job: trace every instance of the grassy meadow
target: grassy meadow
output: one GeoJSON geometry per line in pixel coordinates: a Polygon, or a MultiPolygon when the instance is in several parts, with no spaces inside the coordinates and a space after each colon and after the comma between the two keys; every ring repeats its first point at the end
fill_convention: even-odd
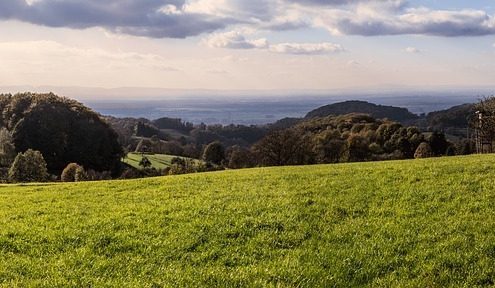
{"type": "Polygon", "coordinates": [[[0,287],[6,287],[233,287],[472,287],[493,286],[495,278],[495,155],[420,160],[239,170],[144,179],[140,180],[16,186],[0,186],[0,287]]]}
{"type": "MultiPolygon", "coordinates": [[[[144,154],[150,161],[152,165],[151,168],[160,169],[164,169],[171,166],[171,162],[173,158],[178,157],[178,156],[169,155],[165,154],[156,154],[147,153],[144,154]]],[[[143,167],[139,165],[139,164],[142,159],[142,153],[128,153],[126,158],[123,159],[123,162],[137,169],[142,169],[143,167]]]]}

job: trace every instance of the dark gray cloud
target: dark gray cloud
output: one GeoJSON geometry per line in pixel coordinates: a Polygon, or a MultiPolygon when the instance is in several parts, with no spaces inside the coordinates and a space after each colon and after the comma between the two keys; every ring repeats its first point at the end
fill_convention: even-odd
{"type": "Polygon", "coordinates": [[[101,27],[113,32],[153,38],[181,38],[207,33],[226,28],[236,23],[252,28],[276,31],[291,30],[313,26],[323,26],[333,33],[345,35],[360,35],[367,36],[412,34],[450,37],[465,36],[495,35],[495,17],[483,11],[465,10],[452,11],[432,10],[425,8],[411,8],[407,0],[283,0],[279,1],[267,0],[198,0],[192,1],[178,0],[5,0],[0,0],[0,20],[15,20],[52,27],[67,27],[77,29],[101,27]]]}
{"type": "Polygon", "coordinates": [[[196,13],[184,13],[180,10],[172,11],[164,11],[163,7],[182,7],[184,0],[108,0],[104,1],[98,0],[48,0],[34,1],[31,5],[23,0],[1,0],[0,5],[0,19],[12,19],[52,27],[66,27],[80,29],[94,27],[102,27],[112,31],[140,36],[160,38],[170,37],[175,38],[182,38],[216,30],[224,27],[235,20],[196,13]]]}

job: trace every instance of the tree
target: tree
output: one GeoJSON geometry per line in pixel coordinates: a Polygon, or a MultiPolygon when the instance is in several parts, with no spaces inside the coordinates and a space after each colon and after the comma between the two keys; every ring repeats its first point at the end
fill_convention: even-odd
{"type": "Polygon", "coordinates": [[[428,138],[428,143],[429,143],[432,150],[434,156],[438,156],[445,155],[447,149],[450,145],[450,144],[446,139],[444,134],[440,132],[436,131],[435,130],[428,138]]]}
{"type": "Polygon", "coordinates": [[[119,172],[122,149],[118,141],[118,137],[114,130],[94,112],[80,103],[70,99],[57,96],[53,94],[37,94],[25,93],[6,98],[7,104],[0,115],[1,121],[5,125],[12,135],[14,144],[17,152],[21,152],[31,149],[40,151],[45,158],[49,171],[59,174],[69,163],[75,162],[88,168],[100,171],[109,170],[119,172]]]}
{"type": "Polygon", "coordinates": [[[238,169],[252,167],[253,165],[253,158],[252,154],[248,149],[235,145],[229,149],[228,158],[228,167],[234,169],[238,169]]]}
{"type": "Polygon", "coordinates": [[[143,167],[143,169],[146,169],[152,166],[152,164],[150,160],[147,158],[149,157],[143,156],[139,163],[139,166],[143,167]]]}
{"type": "Polygon", "coordinates": [[[48,174],[47,169],[47,165],[41,153],[37,151],[30,149],[23,153],[19,153],[15,158],[9,171],[8,175],[10,181],[15,182],[42,182],[47,180],[48,174]]]}
{"type": "Polygon", "coordinates": [[[363,137],[355,134],[352,134],[348,139],[349,158],[348,160],[353,162],[358,161],[364,161],[368,159],[370,151],[369,150],[369,144],[366,138],[363,137]]]}
{"type": "Polygon", "coordinates": [[[204,150],[202,158],[204,161],[212,163],[218,165],[220,165],[225,158],[225,150],[221,143],[217,141],[216,141],[207,145],[204,150]]]}
{"type": "MultiPolygon", "coordinates": [[[[491,96],[482,100],[474,106],[474,111],[476,111],[477,116],[471,119],[471,126],[476,128],[483,142],[489,143],[493,143],[495,139],[495,96],[491,96]]],[[[492,150],[491,146],[489,150],[492,150]]]]}
{"type": "Polygon", "coordinates": [[[64,182],[76,182],[75,177],[77,169],[81,168],[81,166],[76,163],[69,163],[63,171],[61,175],[61,181],[64,182]]]}
{"type": "Polygon", "coordinates": [[[417,148],[414,155],[414,158],[418,159],[421,158],[428,158],[433,156],[433,154],[432,150],[430,146],[427,142],[422,142],[417,148]]]}
{"type": "Polygon", "coordinates": [[[299,130],[292,128],[283,130],[273,131],[266,136],[253,146],[253,151],[261,165],[270,166],[297,165],[301,165],[314,163],[315,159],[311,145],[311,140],[307,138],[299,130]]]}
{"type": "Polygon", "coordinates": [[[316,155],[317,159],[319,163],[337,163],[343,160],[342,158],[347,151],[347,144],[345,140],[341,139],[341,134],[336,130],[326,130],[319,134],[314,136],[314,146],[313,150],[316,155]]]}
{"type": "Polygon", "coordinates": [[[0,167],[10,167],[16,155],[15,148],[12,136],[6,128],[2,128],[1,130],[0,128],[0,167]]]}

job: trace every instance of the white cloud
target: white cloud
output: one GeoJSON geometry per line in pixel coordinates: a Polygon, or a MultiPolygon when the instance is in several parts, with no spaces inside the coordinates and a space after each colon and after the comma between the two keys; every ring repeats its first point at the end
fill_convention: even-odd
{"type": "Polygon", "coordinates": [[[419,49],[415,47],[408,47],[404,49],[403,50],[403,51],[408,53],[415,54],[423,52],[419,49]]]}
{"type": "Polygon", "coordinates": [[[228,32],[222,33],[217,33],[213,34],[204,40],[208,47],[217,48],[244,49],[263,49],[267,48],[269,44],[267,40],[263,38],[252,40],[247,40],[243,34],[237,31],[232,31],[228,32]]]}
{"type": "Polygon", "coordinates": [[[282,43],[278,44],[270,45],[269,50],[273,52],[280,53],[300,55],[319,55],[343,52],[344,48],[340,45],[331,43],[282,43]]]}
{"type": "Polygon", "coordinates": [[[261,38],[252,40],[248,39],[240,31],[229,31],[231,32],[220,33],[216,33],[203,40],[206,45],[212,48],[244,49],[258,49],[267,50],[271,52],[278,53],[300,55],[319,55],[343,52],[344,48],[340,45],[326,42],[322,43],[288,43],[270,44],[265,38],[261,38]]]}

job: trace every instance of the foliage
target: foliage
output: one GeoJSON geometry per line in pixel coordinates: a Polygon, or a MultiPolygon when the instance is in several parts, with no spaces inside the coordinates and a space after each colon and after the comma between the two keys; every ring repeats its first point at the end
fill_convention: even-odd
{"type": "Polygon", "coordinates": [[[89,175],[88,174],[84,168],[85,167],[79,166],[76,170],[75,172],[74,179],[75,182],[79,182],[84,181],[93,180],[95,179],[90,179],[89,175]]]}
{"type": "Polygon", "coordinates": [[[294,129],[287,129],[283,130],[279,130],[273,131],[266,135],[263,139],[253,146],[253,153],[255,154],[259,164],[265,166],[273,166],[296,165],[310,164],[314,162],[314,156],[311,150],[310,142],[308,140],[301,132],[294,129]]]}
{"type": "Polygon", "coordinates": [[[11,133],[5,128],[1,128],[0,131],[0,167],[4,168],[6,167],[10,167],[16,155],[15,147],[11,133]]]}
{"type": "Polygon", "coordinates": [[[448,148],[451,144],[447,141],[444,134],[440,132],[436,131],[429,136],[427,140],[430,145],[432,152],[434,156],[438,156],[445,155],[448,148]]]}
{"type": "Polygon", "coordinates": [[[475,117],[475,113],[476,109],[474,104],[464,104],[462,105],[455,106],[445,110],[437,111],[428,113],[426,118],[429,129],[436,130],[443,130],[447,128],[465,128],[469,127],[470,123],[473,119],[471,118],[475,117]]]}
{"type": "Polygon", "coordinates": [[[61,181],[64,182],[75,182],[76,180],[76,172],[81,166],[76,163],[70,163],[64,169],[61,175],[61,181]]]}
{"type": "Polygon", "coordinates": [[[417,119],[418,116],[410,112],[406,108],[378,105],[364,101],[347,101],[320,107],[308,113],[305,118],[312,118],[343,115],[354,113],[359,113],[368,114],[372,117],[378,119],[388,119],[401,122],[409,121],[417,119]]]}
{"type": "Polygon", "coordinates": [[[225,158],[225,150],[221,143],[216,141],[211,143],[206,146],[203,152],[202,158],[204,161],[212,163],[216,165],[220,165],[225,158]]]}
{"type": "Polygon", "coordinates": [[[111,170],[115,172],[119,169],[122,149],[118,142],[117,134],[94,112],[76,101],[50,94],[37,94],[25,93],[13,95],[0,95],[0,126],[7,128],[12,135],[14,144],[17,152],[22,152],[28,149],[38,150],[44,155],[49,171],[59,173],[70,163],[75,162],[91,169],[100,170],[111,170]]]}
{"type": "Polygon", "coordinates": [[[47,180],[48,176],[47,165],[42,155],[39,151],[35,151],[30,149],[23,153],[18,153],[13,162],[9,170],[8,175],[10,181],[15,182],[42,182],[47,180]]]}
{"type": "Polygon", "coordinates": [[[495,139],[495,95],[484,99],[480,101],[475,105],[474,110],[477,111],[477,116],[472,118],[471,126],[476,128],[479,132],[481,137],[483,137],[485,141],[489,141],[493,142],[495,139]],[[480,120],[478,117],[481,117],[481,122],[480,120]]]}
{"type": "Polygon", "coordinates": [[[418,159],[421,158],[427,158],[435,156],[430,145],[426,142],[422,142],[415,151],[414,158],[418,159]]]}
{"type": "Polygon", "coordinates": [[[135,136],[142,137],[151,137],[155,135],[160,136],[161,139],[166,139],[165,135],[157,128],[150,124],[142,122],[138,122],[136,125],[135,130],[135,136]]]}
{"type": "Polygon", "coordinates": [[[413,158],[414,152],[419,144],[425,139],[418,127],[404,127],[398,123],[385,120],[378,120],[365,114],[351,114],[347,115],[308,119],[289,129],[274,131],[270,133],[253,147],[253,151],[258,157],[258,164],[271,166],[320,163],[356,162],[361,161],[413,158]]]}
{"type": "Polygon", "coordinates": [[[139,163],[139,167],[140,166],[144,169],[146,169],[152,166],[152,164],[150,160],[145,156],[143,156],[140,161],[139,163]]]}
{"type": "Polygon", "coordinates": [[[494,282],[495,264],[493,233],[495,226],[493,202],[495,195],[493,187],[495,155],[484,155],[407,161],[252,169],[126,181],[24,186],[6,186],[0,189],[0,246],[0,263],[1,286],[12,287],[260,287],[482,287],[494,282]]]}
{"type": "Polygon", "coordinates": [[[227,152],[227,159],[228,167],[232,169],[239,169],[253,167],[255,162],[254,156],[249,149],[247,149],[237,145],[230,147],[229,148],[227,152]]]}
{"type": "Polygon", "coordinates": [[[190,132],[194,127],[193,123],[188,122],[184,122],[179,118],[173,118],[163,117],[152,121],[153,125],[159,129],[172,129],[184,132],[190,132]]]}

